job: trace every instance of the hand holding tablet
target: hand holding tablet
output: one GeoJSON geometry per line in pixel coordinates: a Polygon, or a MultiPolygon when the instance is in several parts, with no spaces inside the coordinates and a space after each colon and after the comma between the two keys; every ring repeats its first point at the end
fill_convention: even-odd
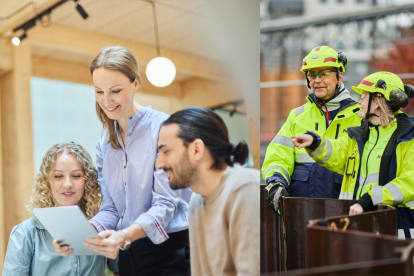
{"type": "Polygon", "coordinates": [[[36,217],[49,232],[55,241],[61,241],[60,244],[68,244],[72,250],[72,255],[98,255],[98,254],[84,245],[83,242],[87,239],[92,237],[96,238],[100,238],[94,227],[90,224],[85,216],[78,206],[74,205],[72,206],[68,206],[44,208],[36,208],[32,211],[36,217]]]}

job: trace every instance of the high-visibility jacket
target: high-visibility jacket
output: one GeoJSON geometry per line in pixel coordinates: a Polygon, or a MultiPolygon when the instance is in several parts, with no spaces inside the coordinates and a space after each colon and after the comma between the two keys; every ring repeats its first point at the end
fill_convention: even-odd
{"type": "Polygon", "coordinates": [[[397,206],[398,226],[398,235],[402,238],[414,237],[414,123],[403,113],[399,113],[392,123],[383,128],[382,126],[370,127],[368,141],[363,142],[363,127],[352,127],[348,129],[348,134],[337,140],[321,137],[320,145],[313,150],[307,149],[311,157],[321,165],[332,171],[344,175],[339,199],[359,199],[367,193],[372,201],[373,205],[384,204],[397,206]]]}
{"type": "Polygon", "coordinates": [[[338,198],[342,179],[341,175],[332,172],[318,165],[314,161],[307,153],[305,149],[299,149],[294,147],[291,140],[292,136],[305,133],[306,131],[311,130],[320,135],[334,139],[342,137],[348,127],[360,125],[361,120],[358,115],[359,105],[350,98],[350,93],[342,86],[341,93],[323,106],[319,106],[314,95],[310,94],[307,98],[307,103],[291,111],[286,121],[278,133],[268,145],[262,168],[262,175],[267,184],[279,182],[285,186],[290,196],[303,197],[338,198]],[[330,113],[331,115],[330,121],[327,120],[330,113]],[[326,108],[329,112],[327,117],[326,108]]]}

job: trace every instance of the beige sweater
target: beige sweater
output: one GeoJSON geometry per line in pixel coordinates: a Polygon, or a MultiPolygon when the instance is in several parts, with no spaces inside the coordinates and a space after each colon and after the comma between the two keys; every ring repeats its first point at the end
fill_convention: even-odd
{"type": "Polygon", "coordinates": [[[220,184],[212,194],[204,198],[198,194],[194,193],[190,203],[189,221],[191,266],[191,272],[192,276],[225,275],[259,275],[260,230],[259,221],[260,217],[259,198],[259,171],[235,166],[224,171],[220,184]]]}

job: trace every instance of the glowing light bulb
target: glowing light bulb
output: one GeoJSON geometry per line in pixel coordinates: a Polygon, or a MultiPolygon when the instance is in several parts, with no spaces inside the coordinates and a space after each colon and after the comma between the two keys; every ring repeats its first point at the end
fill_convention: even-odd
{"type": "Polygon", "coordinates": [[[174,63],[169,59],[165,57],[158,57],[151,59],[146,68],[146,75],[148,80],[155,86],[159,87],[163,87],[167,86],[172,83],[175,77],[176,73],[176,69],[174,63]]]}

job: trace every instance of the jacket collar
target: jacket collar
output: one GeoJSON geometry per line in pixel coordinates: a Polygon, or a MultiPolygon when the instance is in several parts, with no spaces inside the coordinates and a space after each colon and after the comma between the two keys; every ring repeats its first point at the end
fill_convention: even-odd
{"type": "MultiPolygon", "coordinates": [[[[341,108],[341,110],[348,106],[357,103],[352,99],[351,94],[345,87],[343,83],[341,83],[338,95],[333,98],[327,102],[325,102],[326,108],[327,106],[328,111],[333,111],[338,109],[341,108]]],[[[311,93],[307,98],[308,101],[315,104],[319,107],[318,104],[320,101],[315,95],[314,93],[311,93]]]]}

